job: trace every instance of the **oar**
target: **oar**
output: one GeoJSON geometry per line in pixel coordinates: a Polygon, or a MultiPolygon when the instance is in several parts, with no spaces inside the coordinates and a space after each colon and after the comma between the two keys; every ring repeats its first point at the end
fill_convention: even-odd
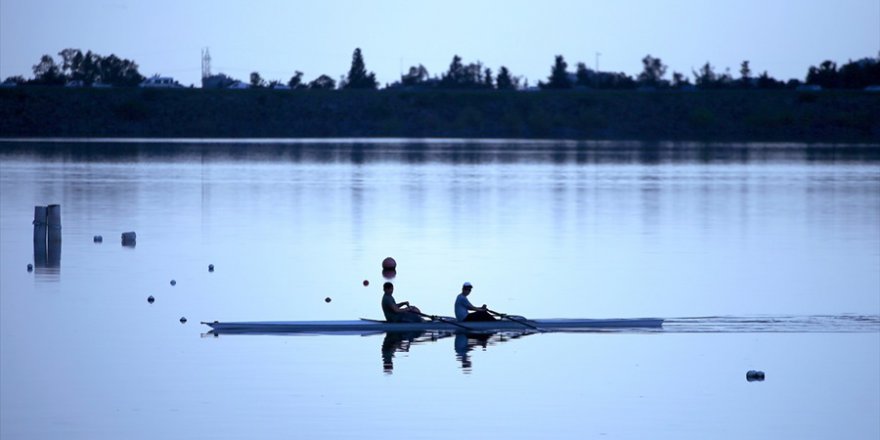
{"type": "Polygon", "coordinates": [[[433,315],[429,315],[418,312],[417,314],[423,317],[431,319],[433,321],[438,321],[454,325],[463,329],[470,331],[474,331],[474,329],[458,323],[454,321],[451,321],[439,316],[433,315]]]}
{"type": "Polygon", "coordinates": [[[506,314],[498,312],[489,309],[485,309],[490,313],[499,317],[508,319],[509,320],[538,331],[543,331],[543,330],[522,320],[516,319],[506,314]]]}

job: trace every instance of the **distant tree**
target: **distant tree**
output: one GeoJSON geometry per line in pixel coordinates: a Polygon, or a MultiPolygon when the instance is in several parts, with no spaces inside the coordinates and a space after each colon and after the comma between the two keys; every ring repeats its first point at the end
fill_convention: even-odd
{"type": "Polygon", "coordinates": [[[667,70],[667,66],[663,64],[660,58],[655,58],[650,55],[646,55],[642,60],[643,66],[643,71],[638,76],[638,82],[644,86],[655,87],[659,87],[663,85],[662,78],[667,70]]]}
{"type": "Polygon", "coordinates": [[[455,54],[450,64],[448,71],[441,77],[441,85],[445,87],[452,88],[458,87],[464,83],[466,75],[465,69],[461,61],[461,57],[455,54]]]}
{"type": "Polygon", "coordinates": [[[111,55],[98,61],[98,78],[102,83],[117,86],[135,86],[141,83],[145,79],[138,71],[138,66],[132,61],[125,59],[121,59],[112,54],[111,55]]]}
{"type": "Polygon", "coordinates": [[[34,66],[34,73],[35,77],[32,82],[36,84],[63,84],[69,81],[80,81],[85,85],[91,85],[97,82],[117,86],[136,86],[145,79],[139,72],[137,64],[133,60],[122,59],[113,54],[107,57],[103,57],[90,51],[84,54],[78,49],[67,48],[58,53],[62,61],[58,65],[50,55],[43,55],[38,64],[34,66]]]}
{"type": "Polygon", "coordinates": [[[546,89],[568,89],[572,87],[572,82],[568,76],[567,65],[562,55],[556,55],[554,64],[551,70],[551,74],[548,78],[548,83],[544,84],[539,82],[539,87],[546,89]]]}
{"type": "Polygon", "coordinates": [[[784,83],[773,78],[769,75],[767,71],[765,71],[757,78],[756,85],[759,89],[777,89],[782,88],[786,85],[784,83]]]}
{"type": "Polygon", "coordinates": [[[793,79],[789,79],[785,84],[785,87],[789,89],[795,89],[799,87],[804,84],[798,79],[797,79],[791,78],[793,79]]]}
{"type": "Polygon", "coordinates": [[[700,88],[713,88],[717,87],[718,78],[714,70],[714,67],[707,61],[700,69],[698,72],[692,72],[695,78],[696,86],[700,88]]]}
{"type": "MultiPolygon", "coordinates": [[[[460,89],[487,88],[492,79],[485,79],[486,70],[484,71],[482,63],[478,62],[464,65],[458,55],[454,55],[448,71],[442,75],[439,86],[443,88],[460,89]]],[[[491,74],[491,70],[487,73],[491,74]]]]}
{"type": "Polygon", "coordinates": [[[465,75],[461,84],[460,85],[465,88],[484,88],[483,71],[482,63],[478,61],[477,63],[469,63],[464,67],[465,75]]]}
{"type": "Polygon", "coordinates": [[[744,60],[741,64],[740,69],[740,77],[739,82],[741,86],[746,88],[751,87],[752,79],[751,75],[752,75],[748,60],[744,60]]]}
{"type": "Polygon", "coordinates": [[[33,66],[34,78],[34,83],[44,85],[60,85],[65,83],[66,79],[62,73],[60,67],[57,65],[52,57],[48,55],[43,55],[40,60],[39,63],[33,66]]]}
{"type": "Polygon", "coordinates": [[[594,82],[595,76],[591,70],[587,67],[585,63],[579,62],[577,65],[575,85],[579,87],[590,87],[595,86],[594,82]]]}
{"type": "Polygon", "coordinates": [[[346,89],[376,89],[378,85],[373,72],[367,72],[360,48],[356,48],[353,54],[352,59],[351,67],[342,87],[346,89]]]}
{"type": "Polygon", "coordinates": [[[672,79],[672,87],[677,88],[681,88],[691,86],[690,79],[683,74],[679,72],[673,72],[672,79]]]}
{"type": "Polygon", "coordinates": [[[871,85],[880,85],[880,59],[864,58],[863,59],[849,62],[838,69],[838,86],[844,88],[864,88],[871,85]]]}
{"type": "Polygon", "coordinates": [[[6,78],[3,82],[3,83],[7,84],[11,84],[22,85],[27,83],[27,81],[23,76],[17,75],[15,76],[10,76],[6,78]]]}
{"type": "Polygon", "coordinates": [[[100,72],[99,67],[101,59],[99,55],[95,54],[90,51],[88,51],[82,58],[76,70],[76,74],[72,79],[83,81],[86,84],[92,84],[100,79],[100,72]]]}
{"type": "Polygon", "coordinates": [[[484,71],[483,78],[483,84],[485,88],[492,89],[495,87],[494,80],[492,72],[490,68],[486,68],[484,71]]]}
{"type": "Polygon", "coordinates": [[[251,87],[256,88],[261,88],[266,86],[266,82],[257,71],[250,73],[250,83],[251,87]]]}
{"type": "Polygon", "coordinates": [[[303,72],[299,71],[295,71],[293,76],[290,79],[287,84],[291,89],[301,89],[307,87],[302,81],[303,72]]]}
{"type": "Polygon", "coordinates": [[[415,86],[420,85],[426,82],[429,78],[429,74],[427,70],[423,65],[419,64],[418,66],[411,66],[406,74],[401,76],[401,84],[404,86],[415,86]]]}
{"type": "Polygon", "coordinates": [[[76,74],[83,59],[83,55],[80,49],[67,48],[62,50],[58,54],[62,59],[62,64],[61,68],[63,73],[69,78],[74,79],[82,79],[80,78],[75,78],[76,74]]]}
{"type": "Polygon", "coordinates": [[[326,75],[322,75],[309,83],[309,88],[316,90],[332,90],[336,88],[336,81],[330,77],[326,75]]]}
{"type": "Polygon", "coordinates": [[[833,88],[838,86],[838,75],[836,63],[826,59],[819,67],[811,66],[808,71],[806,79],[806,84],[818,85],[824,88],[833,88]]]}
{"type": "Polygon", "coordinates": [[[509,71],[505,66],[501,66],[498,74],[496,78],[496,85],[498,90],[516,90],[516,84],[509,71]]]}
{"type": "Polygon", "coordinates": [[[717,80],[716,87],[721,88],[731,88],[735,86],[736,82],[730,72],[730,68],[725,68],[725,73],[718,75],[717,80]]]}

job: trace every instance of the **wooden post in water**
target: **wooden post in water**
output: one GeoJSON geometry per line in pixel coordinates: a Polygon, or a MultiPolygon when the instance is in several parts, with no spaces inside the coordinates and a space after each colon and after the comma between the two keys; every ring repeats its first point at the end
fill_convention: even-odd
{"type": "Polygon", "coordinates": [[[47,206],[35,206],[33,223],[34,229],[33,241],[34,257],[34,266],[38,268],[46,267],[47,263],[47,206]]]}
{"type": "Polygon", "coordinates": [[[47,267],[56,268],[60,267],[62,234],[61,229],[61,209],[59,204],[55,204],[47,206],[48,257],[47,260],[47,267]]]}

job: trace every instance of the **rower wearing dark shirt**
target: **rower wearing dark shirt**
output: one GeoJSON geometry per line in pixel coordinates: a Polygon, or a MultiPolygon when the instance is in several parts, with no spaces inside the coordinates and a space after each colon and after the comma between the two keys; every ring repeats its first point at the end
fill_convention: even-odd
{"type": "Polygon", "coordinates": [[[381,303],[382,309],[387,322],[422,322],[423,320],[420,315],[420,311],[417,307],[413,306],[407,301],[397,303],[393,296],[394,285],[390,282],[386,282],[383,286],[384,294],[381,303]]]}

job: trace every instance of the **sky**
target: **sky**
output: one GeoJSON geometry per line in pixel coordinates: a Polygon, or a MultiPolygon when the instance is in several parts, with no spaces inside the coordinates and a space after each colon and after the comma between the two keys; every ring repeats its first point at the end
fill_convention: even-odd
{"type": "Polygon", "coordinates": [[[183,84],[200,83],[202,48],[209,48],[213,73],[223,73],[245,81],[254,70],[266,79],[287,81],[295,71],[302,71],[307,82],[324,73],[338,80],[350,67],[353,49],[361,47],[367,69],[374,72],[381,84],[393,82],[410,66],[423,64],[433,76],[445,72],[456,53],[467,63],[480,61],[496,73],[501,65],[533,84],[548,77],[555,55],[563,55],[573,72],[578,61],[601,70],[637,75],[647,54],[661,59],[668,67],[666,78],[678,71],[689,76],[708,61],[721,73],[728,69],[737,77],[741,61],[748,60],[754,73],[767,72],[776,79],[804,78],[809,67],[828,59],[839,64],[862,58],[880,56],[880,0],[615,0],[554,0],[532,1],[506,0],[372,0],[338,0],[331,2],[279,0],[42,0],[0,0],[0,79],[15,75],[33,77],[32,68],[43,54],[55,55],[66,47],[134,60],[143,75],[170,75],[183,84]]]}

